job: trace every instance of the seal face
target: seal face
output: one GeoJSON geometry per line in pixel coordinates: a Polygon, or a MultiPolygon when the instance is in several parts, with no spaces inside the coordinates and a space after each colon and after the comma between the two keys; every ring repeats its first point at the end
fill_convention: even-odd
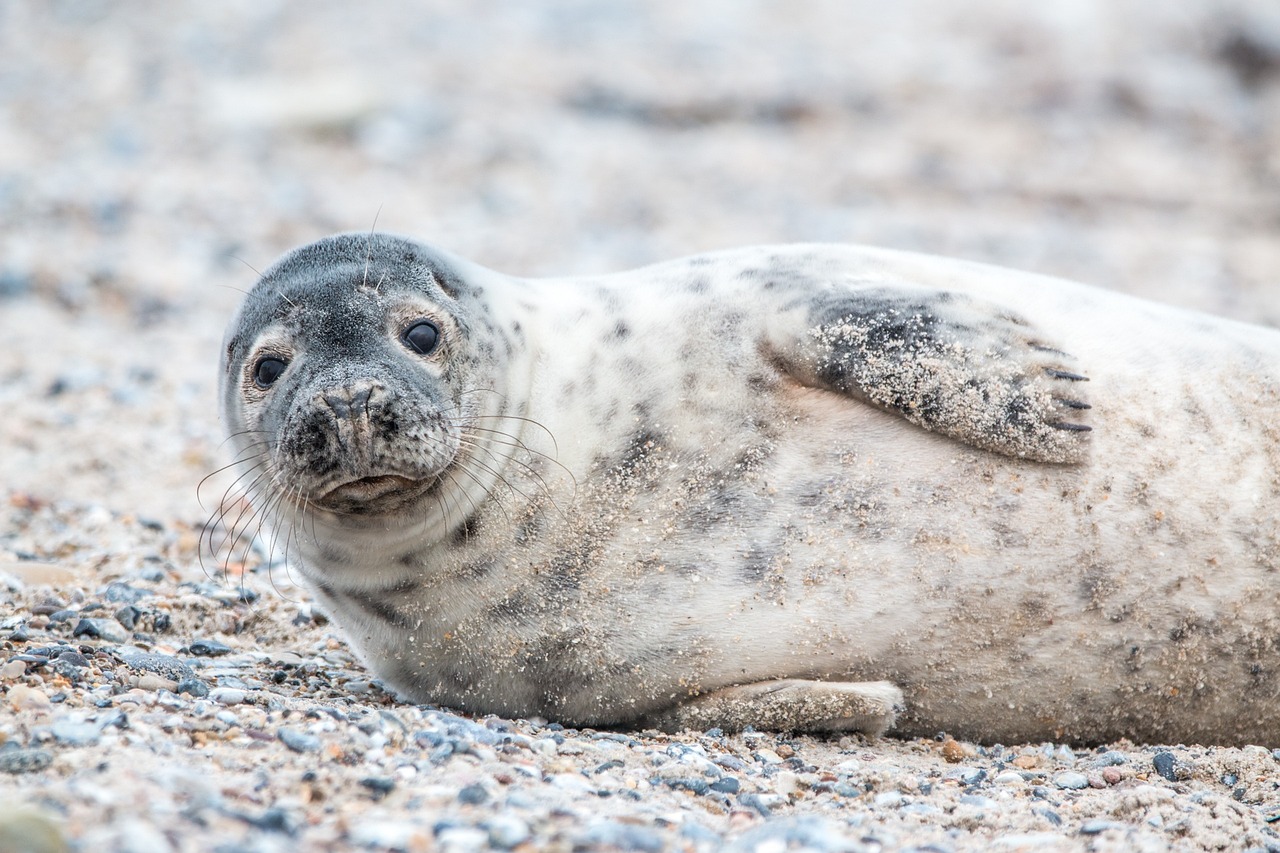
{"type": "Polygon", "coordinates": [[[369,666],[403,697],[486,713],[545,716],[573,724],[857,731],[949,732],[984,739],[1277,741],[1280,694],[1280,525],[1266,508],[1280,497],[1280,334],[1152,305],[1083,286],[970,264],[849,246],[763,247],[711,254],[600,278],[527,280],[502,275],[404,237],[340,234],[290,252],[261,277],[227,331],[222,376],[223,415],[251,503],[369,666]]]}

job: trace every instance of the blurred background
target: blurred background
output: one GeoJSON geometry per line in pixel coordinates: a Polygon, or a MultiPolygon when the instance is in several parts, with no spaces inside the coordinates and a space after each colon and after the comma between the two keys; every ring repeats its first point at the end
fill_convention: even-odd
{"type": "Polygon", "coordinates": [[[215,391],[219,340],[241,293],[278,253],[331,231],[371,229],[409,233],[502,271],[530,275],[604,272],[732,245],[797,241],[861,242],[962,257],[1068,277],[1250,321],[1280,324],[1280,3],[1270,0],[1060,0],[1056,2],[809,0],[595,0],[388,2],[230,0],[208,3],[4,0],[0,15],[0,485],[12,495],[87,503],[158,517],[200,520],[195,483],[223,460],[215,391]]]}

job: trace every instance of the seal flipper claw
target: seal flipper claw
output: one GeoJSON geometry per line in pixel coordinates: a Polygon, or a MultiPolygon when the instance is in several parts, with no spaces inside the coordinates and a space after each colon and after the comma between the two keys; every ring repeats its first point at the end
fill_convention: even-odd
{"type": "MultiPolygon", "coordinates": [[[[771,332],[782,369],[801,382],[846,394],[894,413],[919,426],[981,448],[1014,457],[1063,464],[1080,463],[1088,453],[1087,424],[1064,426],[1058,404],[1064,398],[1055,383],[1088,381],[1085,375],[1070,369],[1070,357],[1061,349],[1050,346],[1032,324],[997,305],[958,292],[929,290],[905,285],[823,290],[801,304],[807,326],[803,331],[780,321],[771,332]]],[[[1089,403],[1074,398],[1068,408],[1087,410],[1089,403]]]]}

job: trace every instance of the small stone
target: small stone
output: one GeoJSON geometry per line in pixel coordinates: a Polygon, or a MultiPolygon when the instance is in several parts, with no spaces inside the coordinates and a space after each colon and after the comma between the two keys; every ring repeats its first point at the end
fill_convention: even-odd
{"type": "Polygon", "coordinates": [[[98,726],[70,717],[64,717],[55,721],[50,728],[52,735],[58,742],[72,746],[86,746],[95,744],[99,739],[100,731],[98,726]]]}
{"type": "Polygon", "coordinates": [[[129,639],[129,635],[122,625],[113,618],[80,618],[72,632],[73,637],[87,636],[91,638],[103,640],[114,643],[124,643],[129,639]]]}
{"type": "Polygon", "coordinates": [[[191,642],[187,648],[192,655],[199,656],[213,657],[226,655],[233,651],[229,646],[214,640],[199,639],[191,642]]]}
{"type": "Polygon", "coordinates": [[[756,761],[763,763],[772,765],[781,764],[783,759],[774,751],[766,748],[762,748],[755,751],[753,755],[756,761]]]}
{"type": "Polygon", "coordinates": [[[521,844],[528,840],[531,834],[528,824],[523,820],[513,815],[498,815],[486,822],[485,827],[488,832],[490,843],[499,848],[509,849],[521,844]]]}
{"type": "Polygon", "coordinates": [[[1101,776],[1104,782],[1109,785],[1114,785],[1119,783],[1123,778],[1123,773],[1115,767],[1110,766],[1102,769],[1101,776]]]}
{"type": "Polygon", "coordinates": [[[996,784],[1021,786],[1027,784],[1021,773],[1014,770],[1007,770],[998,774],[993,780],[996,784]]]}
{"type": "Polygon", "coordinates": [[[956,778],[964,785],[968,787],[980,784],[988,777],[984,770],[977,768],[963,768],[953,774],[951,778],[956,778]]]}
{"type": "Polygon", "coordinates": [[[739,792],[740,788],[740,783],[738,779],[732,776],[724,776],[709,784],[709,790],[721,793],[730,794],[735,794],[739,792]]]}
{"type": "Polygon", "coordinates": [[[127,605],[117,610],[114,614],[115,619],[128,630],[132,631],[136,626],[143,612],[133,605],[127,605]]]}
{"type": "Polygon", "coordinates": [[[1085,822],[1081,825],[1080,832],[1085,835],[1097,835],[1110,829],[1123,829],[1126,824],[1099,819],[1093,819],[1085,822]]]}
{"type": "Polygon", "coordinates": [[[941,747],[941,750],[944,760],[950,763],[959,763],[970,757],[974,754],[973,750],[962,745],[952,737],[948,736],[944,740],[941,747]]]}
{"type": "Polygon", "coordinates": [[[611,821],[603,821],[587,829],[573,846],[574,849],[615,848],[626,851],[637,850],[646,853],[657,853],[666,849],[667,845],[663,836],[654,830],[644,826],[611,821]]]}
{"type": "Polygon", "coordinates": [[[209,698],[213,701],[223,705],[233,705],[240,704],[246,701],[247,697],[247,692],[241,689],[226,687],[219,687],[210,691],[209,698]]]}
{"type": "Polygon", "coordinates": [[[1107,751],[1093,759],[1092,766],[1095,768],[1102,768],[1121,765],[1127,763],[1128,759],[1124,754],[1116,751],[1107,751]]]}
{"type": "Polygon", "coordinates": [[[1065,771],[1057,774],[1053,777],[1054,784],[1059,788],[1063,789],[1076,790],[1083,789],[1089,786],[1088,778],[1083,774],[1073,771],[1065,771]]]}
{"type": "Polygon", "coordinates": [[[972,806],[983,809],[992,810],[998,810],[999,808],[997,801],[989,797],[977,795],[965,795],[958,798],[961,804],[972,806]]]}
{"type": "Polygon", "coordinates": [[[396,782],[393,778],[387,777],[367,777],[360,780],[360,784],[374,793],[376,799],[380,799],[394,790],[396,782]]]}
{"type": "Polygon", "coordinates": [[[209,686],[198,678],[189,678],[178,682],[175,686],[174,692],[181,694],[187,694],[195,698],[204,698],[208,696],[210,692],[209,686]]]}
{"type": "Polygon", "coordinates": [[[457,798],[460,803],[471,805],[481,805],[489,800],[489,792],[480,784],[476,783],[463,787],[458,793],[457,798]]]}
{"type": "Polygon", "coordinates": [[[1177,781],[1178,777],[1177,772],[1177,761],[1173,753],[1166,751],[1162,751],[1156,753],[1152,761],[1153,767],[1157,774],[1169,781],[1177,781]]]}
{"type": "Polygon", "coordinates": [[[349,840],[356,846],[396,850],[408,850],[431,849],[430,836],[422,827],[405,820],[382,819],[356,822],[350,829],[349,840]]]}
{"type": "Polygon", "coordinates": [[[440,849],[452,853],[465,853],[465,851],[481,851],[487,847],[488,833],[478,827],[453,825],[442,828],[435,836],[440,849]]]}
{"type": "Polygon", "coordinates": [[[883,808],[896,808],[901,806],[906,802],[906,798],[901,792],[893,791],[888,791],[877,794],[872,801],[875,806],[883,808]]]}
{"type": "Polygon", "coordinates": [[[5,772],[13,774],[20,774],[40,771],[49,766],[53,760],[53,754],[48,750],[37,748],[15,748],[11,749],[0,749],[0,772],[5,772]]]}
{"type": "Polygon", "coordinates": [[[125,663],[131,670],[153,673],[171,681],[178,682],[195,677],[195,672],[178,658],[169,655],[144,653],[131,655],[124,658],[125,663]]]}
{"type": "Polygon", "coordinates": [[[148,591],[136,588],[122,582],[114,582],[107,585],[102,594],[107,601],[131,605],[153,594],[148,591]]]}
{"type": "Polygon", "coordinates": [[[287,747],[295,752],[302,753],[319,751],[321,745],[320,738],[291,727],[280,727],[277,732],[277,737],[287,747]]]}
{"type": "Polygon", "coordinates": [[[0,667],[0,679],[7,680],[14,680],[23,676],[26,671],[26,662],[19,660],[11,660],[2,667],[0,667]]]}
{"type": "Polygon", "coordinates": [[[140,689],[152,692],[160,690],[167,690],[173,692],[177,692],[178,683],[172,680],[163,677],[154,673],[146,673],[138,677],[137,686],[140,689]]]}
{"type": "Polygon", "coordinates": [[[42,690],[22,684],[14,684],[7,691],[5,697],[10,706],[16,711],[29,710],[41,710],[51,708],[51,703],[47,694],[42,690]]]}
{"type": "Polygon", "coordinates": [[[0,809],[0,850],[15,853],[67,853],[71,848],[61,833],[60,822],[45,813],[28,808],[15,808],[5,807],[0,809]]]}
{"type": "Polygon", "coordinates": [[[710,790],[710,786],[708,782],[702,779],[687,777],[663,779],[662,782],[674,790],[686,790],[697,795],[705,795],[710,790]]]}

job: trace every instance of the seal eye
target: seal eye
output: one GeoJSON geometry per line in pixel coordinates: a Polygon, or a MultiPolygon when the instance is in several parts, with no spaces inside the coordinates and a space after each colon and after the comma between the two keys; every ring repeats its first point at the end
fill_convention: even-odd
{"type": "Polygon", "coordinates": [[[401,336],[402,342],[408,347],[420,355],[430,355],[438,345],[440,336],[439,330],[433,323],[426,321],[420,321],[408,328],[401,336]]]}
{"type": "Polygon", "coordinates": [[[279,358],[271,357],[265,357],[257,362],[254,373],[254,381],[257,386],[264,389],[273,385],[286,369],[287,363],[279,358]]]}

